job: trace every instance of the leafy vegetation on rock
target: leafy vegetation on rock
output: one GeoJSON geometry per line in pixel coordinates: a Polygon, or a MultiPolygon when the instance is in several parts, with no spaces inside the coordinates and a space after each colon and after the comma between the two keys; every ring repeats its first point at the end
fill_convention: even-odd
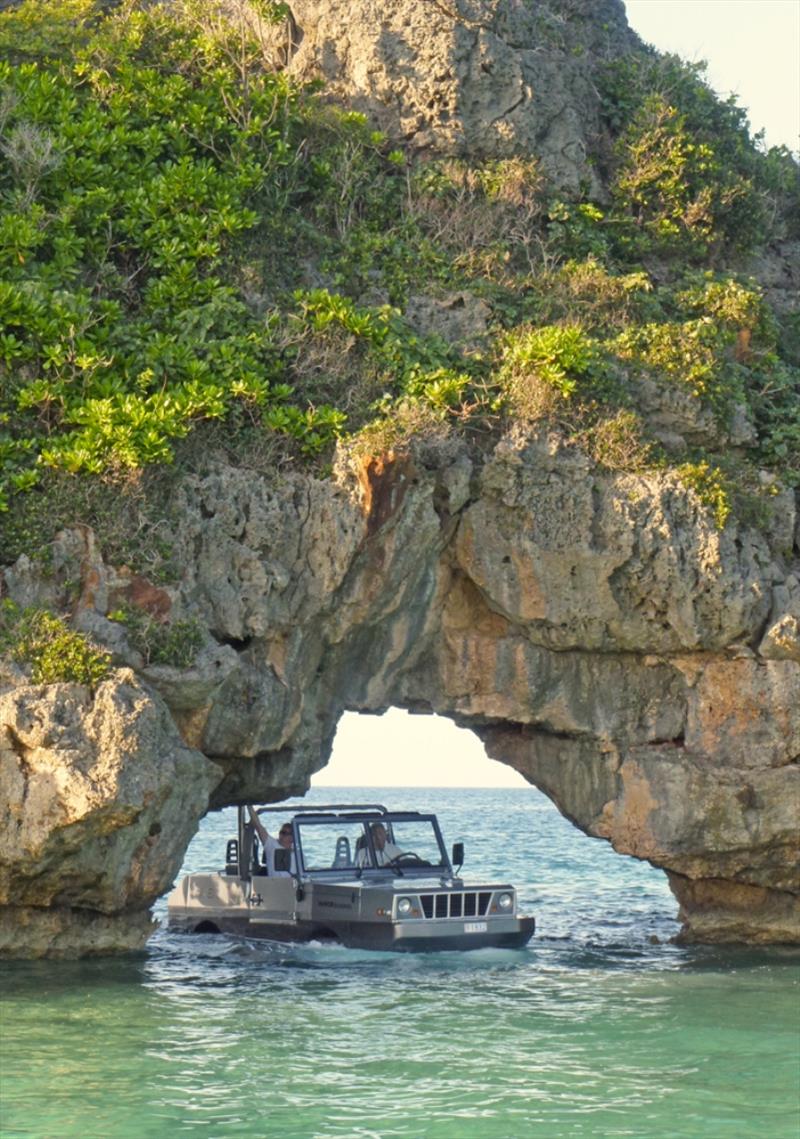
{"type": "Polygon", "coordinates": [[[615,469],[669,464],[698,471],[718,524],[725,521],[719,472],[731,461],[731,424],[737,416],[756,428],[735,444],[736,463],[771,466],[786,482],[800,482],[800,382],[790,343],[754,282],[733,272],[736,256],[785,235],[797,196],[797,166],[784,151],[762,152],[749,136],[743,111],[709,92],[698,68],[646,53],[617,60],[602,74],[609,140],[603,160],[610,200],[569,199],[549,186],[532,156],[478,163],[448,158],[415,165],[356,116],[299,89],[273,68],[262,28],[285,14],[281,4],[229,5],[227,18],[199,0],[108,8],[91,0],[28,0],[0,14],[0,361],[0,510],[14,504],[0,561],[36,546],[36,534],[69,521],[69,488],[86,479],[115,480],[173,462],[177,447],[205,453],[208,423],[220,425],[217,442],[237,454],[259,438],[283,440],[281,455],[323,463],[335,438],[358,435],[362,449],[417,432],[494,432],[516,416],[543,422],[615,469]],[[658,384],[712,416],[714,432],[677,444],[651,433],[643,391],[658,384]],[[486,315],[466,338],[445,317],[469,296],[486,315]],[[442,308],[439,324],[413,316],[420,295],[442,308]]]}
{"type": "Polygon", "coordinates": [[[141,609],[128,606],[108,614],[109,619],[116,621],[125,626],[129,643],[142,657],[145,665],[167,665],[184,669],[192,664],[203,642],[202,629],[196,619],[177,619],[166,622],[158,621],[141,609]]]}
{"type": "Polygon", "coordinates": [[[31,681],[35,683],[76,682],[93,688],[107,675],[110,668],[110,654],[94,644],[83,635],[70,629],[64,620],[44,609],[32,607],[21,609],[7,598],[0,605],[0,655],[7,655],[13,660],[30,668],[31,681]]]}
{"type": "Polygon", "coordinates": [[[733,97],[721,101],[703,81],[703,64],[687,64],[674,55],[660,56],[650,52],[617,59],[603,68],[601,83],[606,119],[615,139],[608,171],[617,228],[617,254],[640,256],[656,251],[661,255],[707,262],[733,250],[748,250],[775,235],[775,224],[794,226],[797,237],[797,208],[800,198],[796,164],[786,148],[772,148],[767,155],[750,138],[746,114],[733,97]]]}
{"type": "MultiPolygon", "coordinates": [[[[333,409],[297,407],[283,378],[270,325],[250,310],[234,284],[238,237],[254,227],[260,215],[280,210],[297,175],[300,114],[296,95],[280,77],[262,70],[247,83],[252,60],[239,56],[233,30],[208,29],[197,4],[180,15],[166,6],[140,10],[130,6],[101,20],[91,34],[78,22],[81,43],[63,58],[0,64],[3,108],[3,214],[0,237],[3,390],[0,414],[7,427],[2,443],[5,488],[23,490],[35,483],[40,466],[99,473],[113,466],[134,468],[172,458],[171,441],[186,434],[197,419],[227,417],[236,403],[247,406],[269,426],[294,435],[303,451],[314,453],[326,442],[339,420],[333,409]]],[[[48,52],[65,15],[53,5],[38,4],[4,16],[18,25],[26,15],[44,22],[42,52],[48,52]]],[[[68,8],[68,16],[94,14],[89,4],[68,8]]]]}

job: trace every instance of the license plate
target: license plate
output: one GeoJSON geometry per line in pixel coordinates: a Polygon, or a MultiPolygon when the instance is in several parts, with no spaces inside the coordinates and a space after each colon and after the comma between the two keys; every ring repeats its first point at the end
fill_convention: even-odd
{"type": "Polygon", "coordinates": [[[487,922],[483,921],[484,922],[466,922],[464,925],[464,933],[475,933],[486,932],[488,928],[487,922]]]}

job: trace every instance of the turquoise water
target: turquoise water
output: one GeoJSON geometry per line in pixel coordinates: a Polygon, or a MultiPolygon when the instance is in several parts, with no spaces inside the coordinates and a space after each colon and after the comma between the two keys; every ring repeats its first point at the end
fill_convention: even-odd
{"type": "MultiPolygon", "coordinates": [[[[565,1139],[569,1137],[656,1139],[797,1139],[800,1132],[800,954],[789,950],[684,949],[673,946],[675,904],[662,874],[580,835],[534,790],[327,791],[308,796],[316,802],[377,798],[390,806],[437,810],[448,842],[463,839],[468,850],[464,876],[509,876],[538,920],[537,936],[526,950],[399,956],[317,946],[290,947],[157,932],[144,955],[106,962],[5,964],[2,975],[0,1136],[45,1139],[395,1139],[565,1139]]],[[[187,854],[185,869],[218,869],[232,825],[231,811],[208,818],[187,854]]]]}

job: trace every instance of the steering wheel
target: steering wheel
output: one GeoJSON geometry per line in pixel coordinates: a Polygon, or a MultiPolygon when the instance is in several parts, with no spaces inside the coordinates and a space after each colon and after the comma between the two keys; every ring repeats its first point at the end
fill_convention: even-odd
{"type": "Polygon", "coordinates": [[[411,851],[406,851],[399,854],[387,862],[386,865],[391,866],[400,867],[404,865],[413,866],[430,866],[430,863],[423,859],[417,854],[411,851]]]}

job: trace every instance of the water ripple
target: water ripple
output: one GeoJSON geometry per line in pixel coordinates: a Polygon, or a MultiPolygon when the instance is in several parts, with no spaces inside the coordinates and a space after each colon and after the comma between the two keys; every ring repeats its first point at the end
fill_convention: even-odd
{"type": "MultiPolygon", "coordinates": [[[[797,1139],[798,954],[781,950],[682,949],[672,944],[675,905],[662,874],[614,855],[607,846],[579,836],[536,792],[425,792],[447,799],[441,814],[449,840],[466,839],[473,872],[510,877],[536,913],[540,932],[526,950],[406,955],[360,952],[324,944],[290,946],[206,936],[186,937],[159,930],[145,955],[115,961],[50,964],[34,962],[7,967],[2,978],[4,1056],[24,1057],[24,1063],[4,1066],[2,1136],[35,1139],[377,1139],[616,1139],[797,1139]],[[497,834],[509,835],[498,853],[497,834]]],[[[193,868],[215,869],[232,821],[224,812],[207,820],[187,858],[193,868]]]]}

